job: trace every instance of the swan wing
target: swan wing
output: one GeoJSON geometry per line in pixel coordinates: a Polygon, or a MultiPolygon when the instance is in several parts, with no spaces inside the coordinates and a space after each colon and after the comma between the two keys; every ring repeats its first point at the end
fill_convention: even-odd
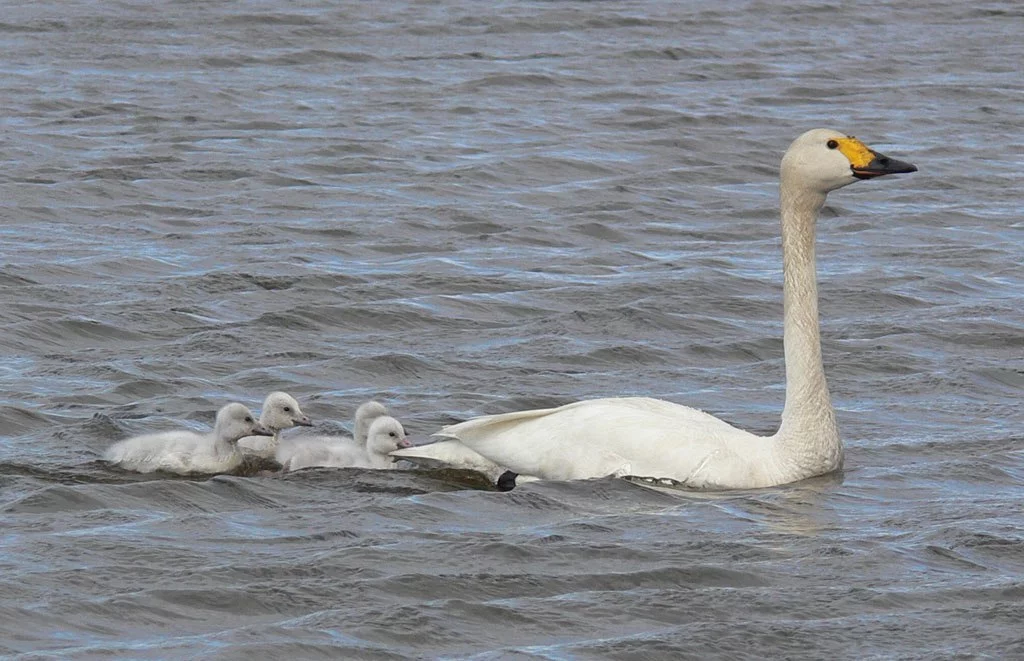
{"type": "Polygon", "coordinates": [[[751,468],[766,460],[765,451],[769,445],[765,440],[730,425],[702,411],[653,398],[609,398],[582,401],[555,408],[479,417],[443,428],[436,436],[454,438],[491,461],[512,471],[545,479],[581,479],[625,474],[666,478],[697,486],[726,486],[734,480],[734,472],[746,484],[751,468]]]}

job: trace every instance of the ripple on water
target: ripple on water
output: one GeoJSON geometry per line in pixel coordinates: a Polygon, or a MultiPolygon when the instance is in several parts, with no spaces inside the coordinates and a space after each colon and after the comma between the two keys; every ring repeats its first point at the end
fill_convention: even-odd
{"type": "Polygon", "coordinates": [[[184,3],[169,12],[83,0],[62,4],[59,21],[45,2],[8,7],[3,19],[5,150],[0,255],[3,399],[0,403],[0,653],[95,657],[590,658],[725,657],[932,658],[1020,656],[1022,442],[1020,432],[1022,266],[1015,134],[1019,133],[1018,10],[1012,3],[642,3],[370,3],[354,9],[301,0],[276,9],[242,3],[184,3]],[[767,491],[702,494],[670,484],[615,480],[524,485],[507,494],[466,471],[313,469],[280,476],[271,465],[250,461],[229,477],[138,475],[106,466],[98,454],[120,437],[168,428],[208,429],[219,406],[232,399],[257,407],[273,388],[295,394],[321,433],[345,433],[355,406],[373,397],[388,403],[416,439],[466,417],[625,393],[659,396],[713,411],[750,429],[771,433],[783,404],[782,285],[776,200],[778,157],[800,130],[830,123],[922,168],[915,176],[858,184],[832,195],[818,228],[823,355],[848,455],[843,473],[767,491]],[[862,45],[881,43],[887,57],[865,55],[862,45]]]}

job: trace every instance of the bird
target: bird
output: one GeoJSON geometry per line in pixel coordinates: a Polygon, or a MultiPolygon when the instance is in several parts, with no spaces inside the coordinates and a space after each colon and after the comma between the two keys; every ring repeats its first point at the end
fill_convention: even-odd
{"type": "Polygon", "coordinates": [[[811,129],[795,139],[782,157],[780,171],[780,200],[783,266],[785,401],[777,433],[759,437],[700,410],[649,397],[619,397],[584,400],[557,407],[483,416],[441,428],[434,436],[459,443],[508,471],[548,480],[567,480],[629,475],[665,479],[690,487],[706,489],[742,489],[772,487],[836,471],[843,466],[844,451],[826,381],[821,352],[815,260],[816,222],[828,193],[861,180],[918,171],[915,165],[882,155],[854,137],[831,129],[811,129]]]}
{"type": "Polygon", "coordinates": [[[364,443],[358,444],[355,438],[314,436],[291,439],[278,449],[277,459],[285,471],[293,471],[310,467],[349,467],[379,469],[394,469],[396,459],[389,456],[390,452],[410,445],[401,423],[389,415],[380,415],[371,420],[364,443]]]}
{"type": "MultiPolygon", "coordinates": [[[[296,470],[301,467],[322,466],[342,467],[347,466],[371,467],[372,459],[367,451],[370,436],[369,431],[373,423],[379,418],[388,416],[388,410],[383,404],[371,399],[359,406],[355,412],[353,424],[353,436],[328,436],[324,435],[300,436],[284,440],[278,449],[275,458],[285,471],[296,470]]],[[[389,468],[393,467],[394,459],[381,460],[378,456],[376,463],[389,468]]],[[[404,445],[395,444],[390,450],[410,445],[405,440],[405,432],[398,423],[404,445]]]]}
{"type": "Polygon", "coordinates": [[[177,430],[141,435],[119,441],[106,450],[103,457],[106,461],[128,470],[143,473],[159,471],[181,474],[199,473],[208,474],[231,472],[242,463],[243,455],[238,449],[237,442],[240,438],[251,435],[272,436],[273,432],[256,420],[248,408],[240,403],[229,403],[218,411],[213,432],[203,434],[188,430],[177,430]]]}
{"type": "Polygon", "coordinates": [[[388,409],[382,404],[374,400],[369,400],[358,407],[354,415],[353,428],[353,438],[356,444],[361,445],[365,445],[367,441],[369,433],[369,428],[375,419],[382,416],[388,415],[388,409]]]}
{"type": "Polygon", "coordinates": [[[243,454],[255,456],[266,459],[274,459],[277,448],[279,444],[281,431],[296,426],[312,426],[310,419],[303,413],[297,401],[287,393],[277,391],[269,394],[264,401],[259,420],[264,427],[274,434],[270,436],[248,436],[238,440],[238,445],[243,454]]]}

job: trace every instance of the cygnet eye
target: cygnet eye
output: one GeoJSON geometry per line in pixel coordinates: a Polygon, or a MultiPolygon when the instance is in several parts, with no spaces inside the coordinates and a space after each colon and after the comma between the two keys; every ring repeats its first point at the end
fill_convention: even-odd
{"type": "Polygon", "coordinates": [[[283,410],[285,411],[283,412],[291,412],[291,408],[289,406],[285,406],[283,410]]]}
{"type": "Polygon", "coordinates": [[[833,150],[837,148],[838,147],[838,143],[836,140],[832,139],[826,143],[828,148],[833,150]]]}
{"type": "Polygon", "coordinates": [[[253,422],[253,421],[252,417],[247,416],[245,419],[246,422],[253,422]]]}
{"type": "Polygon", "coordinates": [[[389,432],[389,436],[392,437],[396,437],[396,432],[392,431],[393,432],[389,432]]]}

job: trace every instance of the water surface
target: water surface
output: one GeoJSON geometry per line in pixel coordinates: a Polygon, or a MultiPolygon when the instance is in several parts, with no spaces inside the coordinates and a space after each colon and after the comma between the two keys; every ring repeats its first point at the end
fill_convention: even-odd
{"type": "Polygon", "coordinates": [[[1021,403],[1024,386],[1024,227],[1021,218],[1023,12],[1016,2],[550,2],[95,2],[8,5],[0,21],[3,168],[0,172],[0,654],[72,658],[647,659],[672,658],[1010,658],[1024,655],[1024,444],[1021,403]],[[97,460],[105,447],[125,435],[180,426],[205,429],[222,403],[238,399],[255,408],[271,389],[293,393],[322,430],[342,431],[359,402],[379,397],[420,441],[441,425],[469,417],[609,395],[651,395],[702,408],[755,432],[773,432],[782,405],[781,280],[775,179],[779,157],[796,134],[824,124],[919,165],[916,175],[863,183],[833,194],[820,224],[818,249],[825,364],[848,456],[843,473],[770,490],[709,494],[652,488],[622,480],[532,484],[498,494],[470,475],[450,472],[327,470],[190,479],[122,473],[97,460]]]}

